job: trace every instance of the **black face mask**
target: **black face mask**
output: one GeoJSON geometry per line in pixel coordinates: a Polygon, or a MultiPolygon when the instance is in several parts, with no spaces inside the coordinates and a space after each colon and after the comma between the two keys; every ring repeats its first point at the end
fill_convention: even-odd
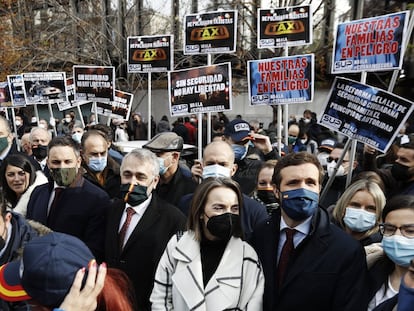
{"type": "Polygon", "coordinates": [[[47,146],[39,145],[37,146],[32,148],[32,152],[36,159],[41,161],[46,158],[47,154],[47,146]]]}
{"type": "Polygon", "coordinates": [[[128,203],[132,206],[136,206],[148,199],[147,191],[147,187],[141,185],[125,184],[121,184],[120,188],[120,192],[121,196],[124,200],[124,202],[128,203]]]}
{"type": "Polygon", "coordinates": [[[391,169],[391,173],[392,175],[396,180],[405,181],[409,180],[412,177],[410,173],[409,172],[409,167],[398,163],[394,163],[391,169]]]}
{"type": "Polygon", "coordinates": [[[257,190],[257,196],[262,202],[266,204],[270,204],[277,203],[277,200],[272,190],[257,190]]]}
{"type": "Polygon", "coordinates": [[[207,228],[211,234],[218,238],[222,240],[228,240],[235,233],[239,233],[241,232],[239,215],[231,213],[224,213],[224,214],[213,216],[208,219],[207,224],[207,228]]]}

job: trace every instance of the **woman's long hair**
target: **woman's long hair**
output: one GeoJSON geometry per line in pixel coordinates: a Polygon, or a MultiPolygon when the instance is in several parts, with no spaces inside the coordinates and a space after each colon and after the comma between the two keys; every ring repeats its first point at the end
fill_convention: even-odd
{"type": "Polygon", "coordinates": [[[15,207],[18,201],[17,195],[8,185],[6,177],[6,170],[8,165],[13,166],[21,168],[22,170],[30,174],[29,180],[29,184],[27,186],[26,191],[29,186],[33,184],[36,178],[36,171],[34,167],[31,163],[29,158],[22,154],[12,154],[5,158],[2,163],[0,169],[0,183],[2,187],[4,199],[12,205],[12,207],[15,207]]]}

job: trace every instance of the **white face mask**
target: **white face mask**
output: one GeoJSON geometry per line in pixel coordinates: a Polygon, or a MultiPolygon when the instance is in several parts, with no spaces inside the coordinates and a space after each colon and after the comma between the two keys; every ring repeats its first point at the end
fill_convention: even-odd
{"type": "Polygon", "coordinates": [[[328,156],[329,158],[329,154],[327,153],[319,153],[317,156],[318,159],[320,163],[323,167],[326,167],[328,162],[327,161],[328,156]]]}
{"type": "Polygon", "coordinates": [[[362,209],[349,207],[346,207],[345,215],[343,219],[346,226],[350,229],[355,232],[363,232],[373,228],[376,223],[376,214],[367,211],[362,209]]]}
{"type": "Polygon", "coordinates": [[[21,121],[17,120],[16,119],[15,124],[18,128],[21,124],[21,121]]]}
{"type": "MultiPolygon", "coordinates": [[[[331,177],[334,173],[336,165],[337,164],[336,161],[332,161],[329,163],[328,161],[327,166],[327,172],[329,177],[331,177]]],[[[338,168],[337,172],[335,176],[339,177],[340,176],[344,176],[345,174],[345,170],[342,164],[338,167],[338,168]]]]}
{"type": "Polygon", "coordinates": [[[204,167],[203,169],[202,178],[205,179],[211,177],[216,178],[221,177],[225,177],[230,178],[231,176],[231,172],[229,168],[216,164],[212,165],[209,165],[204,167]]]}
{"type": "Polygon", "coordinates": [[[65,118],[65,121],[68,123],[70,123],[72,119],[70,118],[65,118]]]}

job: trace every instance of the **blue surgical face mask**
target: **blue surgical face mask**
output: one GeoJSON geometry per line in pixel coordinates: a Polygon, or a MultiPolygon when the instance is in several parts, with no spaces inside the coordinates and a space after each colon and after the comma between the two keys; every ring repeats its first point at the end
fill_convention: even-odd
{"type": "Polygon", "coordinates": [[[157,157],[159,164],[160,167],[159,172],[160,175],[164,175],[168,170],[171,165],[171,163],[169,166],[165,166],[165,159],[161,157],[157,157]]]}
{"type": "Polygon", "coordinates": [[[408,267],[412,258],[414,257],[414,239],[407,238],[403,236],[399,235],[393,235],[391,236],[384,236],[382,240],[382,246],[387,257],[393,261],[397,265],[405,267],[408,267]]]}
{"type": "Polygon", "coordinates": [[[346,226],[351,230],[355,232],[364,232],[371,229],[375,226],[376,222],[376,214],[357,208],[347,207],[345,213],[343,220],[346,226]]]}
{"type": "Polygon", "coordinates": [[[89,160],[88,167],[94,172],[102,172],[105,168],[107,165],[107,157],[90,157],[89,160]]]}
{"type": "Polygon", "coordinates": [[[203,167],[203,169],[202,178],[205,179],[210,177],[217,178],[221,178],[225,177],[230,178],[231,176],[231,172],[229,168],[216,164],[212,165],[210,165],[203,167]]]}
{"type": "Polygon", "coordinates": [[[78,132],[76,132],[72,134],[72,139],[80,144],[81,143],[81,139],[83,134],[78,132]]]}
{"type": "Polygon", "coordinates": [[[317,211],[318,205],[319,194],[315,192],[302,188],[281,192],[281,207],[288,217],[294,220],[300,221],[305,219],[311,216],[317,211]]]}
{"type": "Polygon", "coordinates": [[[236,160],[243,160],[245,157],[247,153],[248,149],[247,150],[246,146],[242,145],[233,144],[232,147],[235,157],[236,160]]]}

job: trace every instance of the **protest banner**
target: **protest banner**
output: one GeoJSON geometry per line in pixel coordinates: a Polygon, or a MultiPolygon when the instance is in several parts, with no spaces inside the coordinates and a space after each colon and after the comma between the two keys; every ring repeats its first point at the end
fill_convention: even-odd
{"type": "Polygon", "coordinates": [[[405,35],[408,25],[409,10],[396,13],[364,19],[356,20],[338,24],[333,47],[334,47],[333,57],[331,71],[334,74],[367,71],[384,71],[388,70],[401,69],[403,60],[403,48],[407,39],[405,35]]]}
{"type": "MultiPolygon", "coordinates": [[[[97,103],[96,108],[97,106],[96,114],[103,115],[115,119],[113,118],[121,119],[125,121],[128,121],[130,114],[132,104],[133,100],[133,94],[125,92],[119,90],[115,90],[115,100],[110,103],[97,103]]],[[[92,106],[91,112],[95,113],[94,106],[92,106]]]]}
{"type": "Polygon", "coordinates": [[[173,70],[173,61],[174,57],[173,48],[173,35],[157,35],[155,36],[136,36],[127,38],[127,44],[128,50],[127,55],[128,73],[162,72],[173,70]]]}
{"type": "Polygon", "coordinates": [[[248,85],[250,104],[251,106],[258,105],[267,105],[310,102],[313,100],[314,88],[314,54],[308,54],[306,55],[300,55],[259,60],[248,61],[248,85]]]}
{"type": "Polygon", "coordinates": [[[73,75],[75,87],[75,100],[79,101],[88,101],[109,103],[114,100],[115,84],[115,68],[112,66],[83,66],[77,65],[73,67],[73,75]]]}
{"type": "Polygon", "coordinates": [[[413,103],[392,93],[348,79],[336,77],[332,87],[325,107],[322,113],[319,123],[352,139],[354,139],[371,146],[379,151],[386,152],[394,140],[400,128],[406,121],[413,109],[413,103]]]}
{"type": "Polygon", "coordinates": [[[24,92],[26,103],[27,105],[44,104],[52,104],[67,101],[66,80],[66,72],[31,72],[29,73],[22,73],[22,76],[24,88],[24,92]]]}
{"type": "Polygon", "coordinates": [[[218,64],[170,72],[168,74],[170,111],[172,116],[184,115],[194,113],[216,112],[230,110],[232,109],[231,72],[231,63],[218,64]]]}
{"type": "Polygon", "coordinates": [[[8,75],[7,77],[10,90],[11,100],[14,108],[15,107],[22,107],[26,106],[26,104],[24,92],[24,86],[23,79],[21,75],[8,75]]]}
{"type": "Polygon", "coordinates": [[[300,6],[266,9],[258,9],[258,14],[257,27],[258,31],[257,44],[258,48],[278,48],[288,46],[296,46],[312,44],[312,35],[313,31],[312,24],[312,13],[309,5],[303,5],[305,6],[300,6]]]}
{"type": "Polygon", "coordinates": [[[62,111],[74,108],[77,106],[80,106],[91,102],[89,101],[75,100],[74,96],[75,90],[74,82],[72,77],[66,79],[66,84],[68,101],[64,102],[58,103],[58,107],[59,111],[62,111]]]}
{"type": "Polygon", "coordinates": [[[183,51],[184,55],[189,55],[215,53],[234,53],[236,49],[237,27],[237,11],[233,10],[224,10],[222,11],[217,11],[200,14],[192,14],[184,16],[184,46],[183,51]]]}
{"type": "Polygon", "coordinates": [[[12,105],[9,86],[8,82],[0,82],[0,107],[11,107],[12,105]]]}

